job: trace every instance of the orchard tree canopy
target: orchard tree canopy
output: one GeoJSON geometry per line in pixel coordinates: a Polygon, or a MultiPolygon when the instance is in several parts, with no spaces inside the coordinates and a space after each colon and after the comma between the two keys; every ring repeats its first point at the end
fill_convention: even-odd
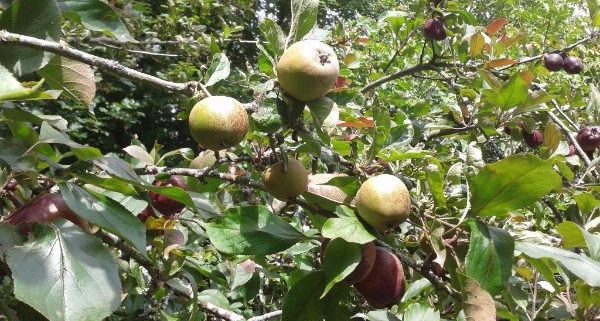
{"type": "Polygon", "coordinates": [[[198,0],[0,0],[0,321],[190,320],[281,321],[600,320],[600,41],[600,2],[596,0],[198,0]]]}

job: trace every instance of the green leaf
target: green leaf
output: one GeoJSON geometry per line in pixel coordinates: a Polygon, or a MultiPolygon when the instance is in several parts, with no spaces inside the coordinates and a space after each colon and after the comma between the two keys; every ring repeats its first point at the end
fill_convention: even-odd
{"type": "Polygon", "coordinates": [[[52,144],[60,144],[68,146],[72,149],[75,155],[80,159],[85,160],[89,160],[96,159],[102,157],[102,154],[100,150],[94,147],[86,146],[82,145],[71,140],[71,138],[66,134],[55,129],[48,123],[45,121],[41,124],[39,140],[41,142],[52,144]]]}
{"type": "Polygon", "coordinates": [[[545,161],[531,154],[514,155],[502,160],[488,165],[476,175],[471,186],[473,192],[472,201],[472,214],[486,217],[495,216],[504,217],[508,211],[528,206],[553,190],[559,188],[562,184],[560,176],[553,170],[551,161],[545,161]]]}
{"type": "Polygon", "coordinates": [[[112,176],[123,180],[137,187],[145,189],[167,197],[177,201],[186,205],[186,206],[196,210],[195,204],[188,193],[179,187],[166,186],[168,187],[159,187],[151,185],[136,174],[131,165],[113,155],[109,155],[94,161],[94,164],[112,176]]]}
{"type": "Polygon", "coordinates": [[[600,201],[595,198],[591,193],[581,193],[573,196],[576,202],[578,209],[584,214],[590,214],[593,210],[599,206],[600,206],[600,201]]]}
{"type": "Polygon", "coordinates": [[[499,90],[489,90],[484,92],[485,100],[491,103],[495,106],[505,110],[525,104],[529,98],[528,94],[529,84],[525,79],[526,75],[521,73],[514,73],[511,77],[499,90]]]}
{"type": "Polygon", "coordinates": [[[562,133],[559,127],[554,123],[548,123],[544,129],[543,138],[543,145],[549,149],[549,154],[554,153],[558,147],[560,142],[563,137],[562,133]]]}
{"type": "Polygon", "coordinates": [[[24,238],[17,231],[16,227],[7,223],[0,223],[0,259],[3,260],[6,252],[11,248],[16,245],[20,245],[24,240],[24,238]]]}
{"type": "Polygon", "coordinates": [[[374,240],[375,240],[375,237],[367,231],[362,223],[358,219],[352,210],[348,209],[342,205],[336,213],[338,213],[339,218],[329,218],[324,224],[322,228],[322,235],[325,237],[330,239],[341,238],[348,242],[354,243],[365,244],[374,240]],[[344,215],[339,215],[341,211],[344,215]]]}
{"type": "Polygon", "coordinates": [[[292,12],[292,18],[290,32],[290,38],[292,39],[292,43],[301,40],[303,36],[304,36],[310,32],[317,22],[317,16],[318,12],[319,0],[292,0],[291,6],[292,12]]]}
{"type": "Polygon", "coordinates": [[[287,294],[284,301],[282,309],[282,317],[281,321],[321,321],[325,320],[338,321],[351,319],[344,310],[344,306],[339,304],[340,300],[349,294],[350,290],[347,285],[337,284],[324,299],[319,299],[317,293],[321,293],[325,286],[326,274],[322,271],[313,271],[295,282],[287,294]]]}
{"type": "Polygon", "coordinates": [[[600,263],[582,255],[571,252],[566,250],[539,244],[520,242],[516,242],[516,250],[520,251],[527,256],[537,259],[542,258],[551,258],[559,263],[571,272],[591,286],[600,287],[600,263]]]}
{"type": "Polygon", "coordinates": [[[120,41],[135,41],[118,15],[110,5],[100,0],[58,0],[59,7],[65,17],[75,22],[80,24],[87,29],[95,31],[99,31],[109,35],[115,36],[120,41]]]}
{"type": "Polygon", "coordinates": [[[407,308],[405,312],[403,320],[406,321],[440,321],[440,313],[427,305],[420,303],[411,303],[407,308]]]}
{"type": "Polygon", "coordinates": [[[31,87],[24,87],[7,69],[0,65],[0,102],[5,101],[33,100],[52,99],[56,99],[60,95],[61,91],[42,91],[40,90],[45,80],[40,80],[31,87]]]}
{"type": "Polygon", "coordinates": [[[46,83],[53,89],[62,90],[64,96],[75,101],[80,104],[87,106],[91,105],[96,92],[96,86],[94,73],[89,65],[59,56],[54,56],[46,66],[38,71],[38,74],[45,79],[46,83]]]}
{"type": "Polygon", "coordinates": [[[205,225],[207,235],[214,246],[220,251],[228,254],[237,255],[267,255],[277,253],[287,249],[306,237],[291,225],[269,211],[266,207],[260,206],[247,206],[245,207],[233,208],[224,212],[222,217],[215,220],[210,223],[205,225]]]}
{"type": "Polygon", "coordinates": [[[281,27],[272,20],[268,18],[266,18],[259,24],[259,28],[266,42],[265,46],[269,51],[272,55],[276,59],[282,54],[285,48],[285,37],[281,27]]]}
{"type": "Polygon", "coordinates": [[[211,86],[220,81],[227,78],[230,73],[230,62],[226,55],[222,53],[216,53],[213,57],[210,67],[206,74],[207,80],[205,86],[211,86]]]}
{"type": "Polygon", "coordinates": [[[426,291],[433,289],[433,286],[430,281],[425,278],[421,278],[421,279],[415,281],[410,284],[407,288],[404,295],[403,296],[401,302],[406,302],[415,297],[426,291]]]}
{"type": "Polygon", "coordinates": [[[337,106],[334,101],[326,97],[323,97],[316,100],[308,102],[307,105],[311,113],[314,122],[316,131],[320,139],[327,145],[329,145],[331,140],[329,135],[322,130],[322,127],[332,127],[336,125],[339,118],[339,110],[337,106]]]}
{"type": "Polygon", "coordinates": [[[492,294],[497,294],[504,288],[511,274],[513,260],[514,242],[511,236],[505,230],[489,226],[479,221],[469,221],[471,232],[469,247],[465,261],[465,269],[466,275],[478,281],[483,288],[492,294]]]}
{"type": "Polygon", "coordinates": [[[337,238],[330,241],[326,248],[324,255],[323,269],[326,275],[326,286],[320,298],[324,298],[329,292],[335,284],[340,282],[352,273],[357,267],[361,260],[362,254],[362,248],[360,244],[352,243],[347,242],[340,238],[337,238]]]}
{"type": "Polygon", "coordinates": [[[94,224],[114,234],[127,241],[141,253],[146,256],[146,231],[142,222],[134,215],[116,201],[103,195],[90,192],[79,186],[68,182],[59,184],[60,190],[65,202],[77,215],[94,224]]]}
{"type": "Polygon", "coordinates": [[[598,27],[596,28],[600,28],[600,12],[597,12],[594,17],[593,22],[593,26],[598,27]]]}
{"type": "Polygon", "coordinates": [[[18,121],[28,122],[37,125],[41,125],[45,121],[53,127],[57,128],[62,131],[66,131],[68,123],[63,117],[55,115],[35,115],[31,113],[20,108],[11,108],[9,109],[5,109],[2,114],[5,118],[18,121]]]}
{"type": "MultiPolygon", "coordinates": [[[[15,0],[9,8],[4,11],[0,17],[0,30],[5,29],[10,32],[46,40],[58,41],[60,38],[60,13],[59,8],[55,0],[15,0]]],[[[37,50],[22,46],[2,44],[0,52],[0,63],[18,77],[31,73],[38,70],[47,64],[52,56],[52,53],[37,50]]]]}
{"type": "Polygon", "coordinates": [[[555,227],[561,236],[562,242],[562,246],[567,249],[579,247],[584,248],[588,248],[591,258],[597,261],[600,261],[600,236],[591,233],[585,230],[580,226],[573,222],[569,221],[566,221],[555,227]]]}
{"type": "Polygon", "coordinates": [[[426,177],[429,188],[431,191],[436,207],[441,208],[446,208],[446,198],[444,192],[444,174],[442,166],[439,162],[432,159],[430,159],[431,164],[427,165],[425,169],[426,177]]]}
{"type": "Polygon", "coordinates": [[[119,307],[121,300],[121,286],[116,262],[114,257],[98,239],[82,231],[76,226],[67,221],[61,220],[49,225],[40,225],[35,227],[33,240],[21,246],[14,247],[8,252],[7,262],[12,271],[15,297],[33,307],[51,321],[64,321],[101,320],[110,315],[119,307]]]}
{"type": "Polygon", "coordinates": [[[406,17],[408,16],[407,12],[403,11],[385,11],[378,19],[379,21],[388,23],[394,34],[398,35],[401,30],[405,25],[406,17]]]}

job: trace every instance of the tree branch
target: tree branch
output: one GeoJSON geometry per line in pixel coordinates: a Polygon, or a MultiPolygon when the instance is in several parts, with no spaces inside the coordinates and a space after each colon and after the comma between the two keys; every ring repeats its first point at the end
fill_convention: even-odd
{"type": "Polygon", "coordinates": [[[417,73],[421,71],[429,70],[433,70],[436,65],[432,61],[427,63],[421,64],[402,70],[390,75],[383,77],[372,82],[364,86],[360,91],[363,94],[372,90],[377,87],[382,85],[388,82],[401,78],[405,76],[410,75],[417,73]]]}
{"type": "Polygon", "coordinates": [[[277,310],[277,311],[270,312],[260,316],[253,317],[247,320],[248,321],[265,321],[278,316],[282,315],[282,311],[281,310],[277,310]]]}
{"type": "Polygon", "coordinates": [[[115,61],[95,56],[79,50],[70,47],[64,43],[58,43],[18,34],[12,33],[5,30],[0,30],[0,45],[12,45],[23,46],[49,52],[71,59],[96,67],[103,71],[110,73],[168,91],[175,92],[191,96],[203,92],[206,96],[210,95],[203,84],[196,82],[177,83],[161,79],[124,66],[115,61]]]}
{"type": "Polygon", "coordinates": [[[426,141],[436,138],[451,135],[469,131],[476,128],[476,126],[467,126],[465,127],[444,129],[436,131],[431,134],[423,139],[426,141]]]}
{"type": "Polygon", "coordinates": [[[600,34],[597,32],[592,32],[586,37],[576,42],[561,49],[547,52],[531,57],[518,61],[516,64],[497,69],[497,71],[502,71],[516,66],[534,61],[542,58],[546,54],[552,53],[556,53],[570,50],[582,44],[592,40],[600,34]]]}

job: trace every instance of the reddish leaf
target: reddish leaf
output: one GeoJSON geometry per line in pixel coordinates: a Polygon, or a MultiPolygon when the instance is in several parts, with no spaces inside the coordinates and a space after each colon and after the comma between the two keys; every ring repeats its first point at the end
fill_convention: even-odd
{"type": "Polygon", "coordinates": [[[490,61],[486,64],[486,68],[489,69],[506,67],[511,66],[517,63],[518,61],[513,59],[501,58],[502,59],[498,59],[490,61]]]}
{"type": "Polygon", "coordinates": [[[509,22],[508,19],[504,18],[498,18],[490,23],[487,27],[486,31],[488,35],[493,35],[503,28],[509,22]]]}
{"type": "Polygon", "coordinates": [[[342,122],[338,123],[338,126],[342,127],[359,128],[373,128],[374,126],[374,121],[372,117],[360,117],[355,120],[356,121],[342,122]]]}

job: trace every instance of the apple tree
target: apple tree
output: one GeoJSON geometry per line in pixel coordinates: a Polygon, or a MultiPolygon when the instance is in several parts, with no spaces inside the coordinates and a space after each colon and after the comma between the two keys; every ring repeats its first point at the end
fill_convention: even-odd
{"type": "Polygon", "coordinates": [[[137,1],[125,0],[0,0],[0,319],[9,321],[190,320],[263,321],[378,320],[600,320],[600,156],[600,3],[596,1],[373,0],[137,1]]]}

